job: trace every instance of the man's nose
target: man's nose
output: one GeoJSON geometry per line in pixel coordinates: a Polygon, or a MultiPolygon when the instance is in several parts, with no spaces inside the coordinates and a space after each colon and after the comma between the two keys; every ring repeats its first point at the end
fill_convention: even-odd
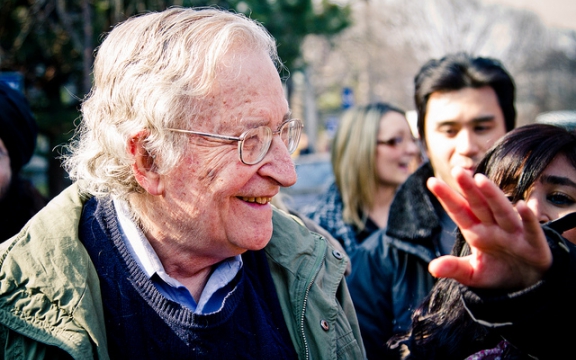
{"type": "Polygon", "coordinates": [[[461,130],[458,134],[456,139],[457,143],[456,146],[456,150],[459,154],[470,157],[476,155],[478,151],[478,147],[476,139],[474,135],[471,131],[465,130],[461,130]]]}
{"type": "Polygon", "coordinates": [[[260,164],[259,173],[263,176],[269,177],[275,180],[280,186],[287,187],[294,185],[297,179],[294,163],[286,146],[279,136],[273,136],[272,142],[269,150],[260,164]]]}

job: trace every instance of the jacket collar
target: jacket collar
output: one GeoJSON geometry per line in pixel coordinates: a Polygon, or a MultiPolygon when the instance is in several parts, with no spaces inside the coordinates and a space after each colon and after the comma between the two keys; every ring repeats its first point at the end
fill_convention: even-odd
{"type": "Polygon", "coordinates": [[[69,352],[73,358],[82,358],[96,350],[99,359],[108,359],[105,330],[99,284],[97,274],[84,248],[78,239],[78,227],[84,202],[89,198],[80,193],[77,184],[73,184],[62,192],[28,222],[21,232],[10,239],[0,256],[0,288],[4,289],[0,301],[0,316],[3,324],[40,342],[53,341],[53,344],[69,352]]]}
{"type": "Polygon", "coordinates": [[[440,229],[440,219],[439,214],[444,211],[438,201],[427,188],[425,184],[428,178],[434,175],[430,163],[426,162],[419,167],[399,188],[391,205],[389,219],[387,225],[386,234],[391,237],[407,241],[418,242],[422,242],[436,234],[440,229]]]}

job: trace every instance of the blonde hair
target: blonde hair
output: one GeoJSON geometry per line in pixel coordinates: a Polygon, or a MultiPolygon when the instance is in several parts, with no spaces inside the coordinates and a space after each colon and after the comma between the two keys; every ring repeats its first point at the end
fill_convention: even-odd
{"type": "Polygon", "coordinates": [[[332,143],[331,154],[331,160],[336,184],[340,192],[343,203],[343,222],[354,224],[360,231],[364,229],[368,211],[374,205],[374,194],[377,189],[378,176],[376,164],[376,143],[382,117],[391,110],[404,114],[404,111],[384,103],[375,103],[368,105],[351,108],[344,113],[341,119],[332,143]]]}
{"type": "Polygon", "coordinates": [[[154,165],[158,174],[166,173],[178,163],[187,145],[187,138],[165,130],[167,128],[184,128],[199,115],[195,107],[196,101],[210,92],[219,65],[226,54],[236,46],[266,52],[279,69],[282,65],[277,55],[275,41],[262,25],[242,15],[212,8],[186,8],[174,7],[162,12],[149,13],[131,18],[115,27],[99,47],[94,65],[94,86],[82,105],[82,120],[64,158],[64,166],[73,181],[78,181],[82,190],[97,196],[112,194],[122,197],[143,192],[131,170],[133,159],[127,154],[127,144],[130,137],[142,131],[146,131],[145,148],[154,159],[154,165]]]}

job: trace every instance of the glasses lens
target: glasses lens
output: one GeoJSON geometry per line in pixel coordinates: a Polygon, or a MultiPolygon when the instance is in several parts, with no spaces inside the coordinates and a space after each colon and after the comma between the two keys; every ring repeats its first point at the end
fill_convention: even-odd
{"type": "Polygon", "coordinates": [[[296,149],[299,143],[301,135],[302,127],[302,123],[298,119],[293,119],[283,125],[283,126],[280,130],[280,136],[282,140],[286,146],[291,155],[296,149]]]}
{"type": "Polygon", "coordinates": [[[240,152],[240,156],[242,161],[246,164],[251,165],[260,162],[267,153],[271,143],[272,133],[268,127],[257,127],[259,128],[252,129],[245,132],[243,138],[245,139],[241,141],[240,152]]]}

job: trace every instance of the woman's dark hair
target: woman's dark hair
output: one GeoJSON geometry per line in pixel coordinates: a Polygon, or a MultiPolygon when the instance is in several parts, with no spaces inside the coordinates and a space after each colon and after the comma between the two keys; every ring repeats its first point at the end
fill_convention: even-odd
{"type": "MultiPolygon", "coordinates": [[[[392,348],[400,348],[405,354],[404,359],[462,359],[481,350],[495,347],[502,339],[490,333],[488,329],[472,320],[469,314],[465,309],[461,297],[460,284],[453,279],[441,278],[436,283],[429,294],[415,311],[412,317],[412,326],[407,334],[393,337],[387,344],[392,348]]],[[[509,196],[513,203],[524,199],[541,174],[557,155],[561,154],[565,156],[572,166],[576,169],[576,134],[557,126],[544,124],[531,124],[514,129],[494,144],[477,167],[476,172],[484,174],[509,196]]],[[[451,254],[459,256],[470,255],[470,247],[459,233],[451,254]]],[[[503,358],[510,359],[516,356],[509,352],[503,358]]],[[[515,351],[512,347],[508,351],[515,351]]]]}

